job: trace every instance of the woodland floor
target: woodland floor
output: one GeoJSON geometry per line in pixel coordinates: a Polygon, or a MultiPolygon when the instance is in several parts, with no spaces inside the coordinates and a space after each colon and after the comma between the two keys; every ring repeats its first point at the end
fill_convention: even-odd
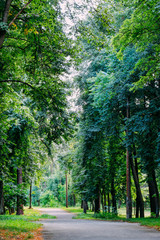
{"type": "Polygon", "coordinates": [[[40,209],[41,212],[47,214],[52,215],[57,217],[56,219],[52,219],[42,220],[43,228],[42,234],[45,240],[107,240],[105,239],[112,240],[160,240],[160,232],[154,229],[146,227],[141,226],[137,223],[120,222],[106,221],[89,220],[77,219],[73,219],[74,215],[63,210],[59,209],[47,208],[49,209],[40,209]]]}

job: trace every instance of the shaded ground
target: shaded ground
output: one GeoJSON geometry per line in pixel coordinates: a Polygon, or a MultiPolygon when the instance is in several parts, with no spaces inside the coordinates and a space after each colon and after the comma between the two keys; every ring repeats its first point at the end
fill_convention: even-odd
{"type": "Polygon", "coordinates": [[[54,215],[58,219],[46,220],[41,221],[44,226],[42,234],[43,234],[44,240],[160,240],[160,232],[156,231],[156,230],[145,227],[140,226],[136,223],[117,222],[99,221],[93,220],[89,220],[71,219],[74,215],[65,211],[60,209],[55,209],[50,208],[46,209],[40,209],[42,213],[47,213],[45,214],[54,215]]]}

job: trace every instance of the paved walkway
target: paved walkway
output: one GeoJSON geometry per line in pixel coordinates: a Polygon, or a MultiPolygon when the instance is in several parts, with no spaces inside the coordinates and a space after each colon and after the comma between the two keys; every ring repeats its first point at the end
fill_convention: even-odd
{"type": "Polygon", "coordinates": [[[156,230],[145,227],[140,226],[136,223],[117,222],[101,221],[91,220],[87,220],[71,219],[74,215],[60,209],[53,209],[41,209],[42,212],[48,214],[53,215],[57,217],[57,219],[45,220],[42,221],[44,227],[43,234],[44,240],[160,240],[160,232],[156,231],[156,230]]]}

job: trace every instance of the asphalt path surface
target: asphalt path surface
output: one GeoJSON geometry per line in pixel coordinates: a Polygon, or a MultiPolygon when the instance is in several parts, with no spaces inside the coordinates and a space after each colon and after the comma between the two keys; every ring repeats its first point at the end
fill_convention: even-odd
{"type": "Polygon", "coordinates": [[[105,221],[89,220],[71,219],[74,215],[63,210],[59,209],[47,208],[49,209],[40,209],[42,213],[53,215],[57,217],[56,219],[49,219],[41,221],[43,225],[43,230],[42,235],[43,233],[44,240],[160,240],[160,232],[150,228],[140,226],[138,223],[115,222],[105,221]]]}

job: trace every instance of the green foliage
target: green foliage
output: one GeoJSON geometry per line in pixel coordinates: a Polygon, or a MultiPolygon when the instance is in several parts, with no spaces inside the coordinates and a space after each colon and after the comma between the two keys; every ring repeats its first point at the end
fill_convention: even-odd
{"type": "MultiPolygon", "coordinates": [[[[21,1],[12,1],[9,11],[8,22],[3,22],[4,8],[5,1],[1,1],[0,8],[1,9],[0,40],[5,36],[5,40],[0,50],[0,79],[1,83],[0,90],[1,97],[0,112],[1,116],[0,125],[0,155],[1,159],[0,164],[0,180],[3,180],[4,186],[4,193],[5,207],[9,208],[15,204],[15,199],[17,195],[16,189],[17,173],[17,167],[23,167],[23,180],[25,183],[24,189],[26,189],[30,183],[32,178],[36,180],[41,176],[40,169],[45,159],[52,156],[52,146],[53,142],[61,142],[63,138],[67,138],[71,135],[72,129],[71,114],[66,110],[67,106],[66,96],[70,85],[61,80],[62,73],[66,72],[71,63],[71,59],[74,54],[74,48],[71,46],[72,42],[63,31],[62,18],[58,1],[50,1],[45,2],[33,1],[21,12],[20,17],[16,18],[12,24],[9,24],[25,4],[21,1]],[[13,192],[8,187],[9,185],[14,185],[13,192]]],[[[26,196],[23,191],[20,197],[26,196]]]]}
{"type": "Polygon", "coordinates": [[[97,219],[114,220],[117,220],[118,219],[117,214],[111,213],[96,213],[92,216],[97,219]]]}
{"type": "MultiPolygon", "coordinates": [[[[152,177],[150,177],[158,167],[159,163],[159,151],[157,151],[159,136],[159,103],[159,74],[158,70],[159,38],[157,31],[159,27],[157,19],[159,19],[157,5],[157,1],[143,1],[139,4],[135,1],[132,8],[130,1],[112,1],[111,6],[115,9],[115,13],[110,18],[109,26],[116,31],[108,31],[103,28],[97,28],[97,19],[99,20],[99,11],[101,8],[101,3],[95,12],[93,17],[89,16],[87,20],[83,22],[84,29],[80,28],[79,40],[82,47],[81,56],[82,63],[79,68],[80,72],[79,78],[77,78],[78,86],[81,92],[81,97],[79,101],[83,109],[81,116],[79,127],[80,128],[77,139],[78,143],[76,159],[76,167],[73,172],[73,176],[76,191],[82,194],[82,198],[90,201],[94,199],[99,190],[112,193],[112,201],[116,193],[116,200],[120,199],[125,202],[125,161],[126,147],[135,148],[137,151],[134,156],[134,160],[138,162],[139,172],[147,174],[147,183],[152,177]],[[131,91],[136,84],[143,83],[143,89],[134,88],[135,92],[131,91]],[[127,99],[129,99],[129,109],[130,117],[127,118],[126,112],[127,108],[127,99]],[[101,33],[107,40],[105,45],[101,45],[101,33]],[[90,32],[96,34],[95,43],[93,41],[90,32]],[[145,78],[149,79],[145,85],[145,78]],[[123,59],[121,56],[123,52],[123,59]]],[[[103,7],[103,12],[108,11],[109,7],[109,1],[106,1],[105,10],[103,7]]],[[[158,189],[154,196],[158,196],[158,189]]],[[[143,181],[145,177],[141,175],[143,181]]]]}
{"type": "Polygon", "coordinates": [[[0,22],[0,30],[3,31],[7,31],[8,29],[8,27],[6,23],[2,22],[0,22]]]}
{"type": "Polygon", "coordinates": [[[17,185],[19,186],[13,184],[13,182],[9,183],[6,183],[4,186],[4,196],[5,206],[6,208],[11,210],[12,209],[16,209],[17,196],[21,197],[20,198],[20,203],[24,205],[27,203],[27,198],[26,189],[23,187],[26,187],[22,184],[17,185]]]}
{"type": "MultiPolygon", "coordinates": [[[[150,195],[150,201],[159,196],[156,179],[160,185],[158,176],[160,161],[159,153],[160,147],[160,138],[159,127],[160,123],[159,104],[160,91],[159,70],[159,14],[160,6],[158,0],[126,1],[117,1],[111,0],[99,1],[95,7],[91,7],[85,20],[78,21],[76,16],[76,31],[74,40],[68,38],[69,33],[64,33],[63,18],[60,8],[59,1],[32,1],[22,12],[12,25],[8,25],[23,6],[23,2],[13,0],[10,9],[7,23],[3,22],[4,6],[5,1],[1,1],[0,6],[1,13],[0,38],[6,36],[0,52],[0,95],[1,99],[0,108],[0,180],[4,185],[4,191],[5,207],[12,208],[16,201],[15,196],[19,195],[24,203],[25,190],[33,179],[34,185],[32,194],[33,204],[38,205],[40,201],[43,206],[50,206],[54,207],[65,203],[65,174],[68,174],[69,183],[68,196],[70,205],[74,204],[76,198],[91,202],[101,196],[112,195],[112,206],[118,199],[125,203],[126,191],[125,161],[126,148],[130,149],[137,173],[142,186],[155,182],[154,193],[150,195]],[[78,102],[82,111],[77,114],[78,130],[72,141],[67,142],[73,135],[75,122],[73,116],[67,108],[67,96],[69,92],[70,84],[62,79],[63,74],[67,72],[74,56],[79,75],[76,79],[76,85],[80,94],[78,102]],[[23,190],[20,195],[21,186],[17,187],[17,180],[16,171],[18,167],[23,167],[23,190]],[[127,108],[131,114],[127,117],[126,112],[127,108]],[[43,175],[38,187],[38,179],[43,175]]],[[[108,219],[114,216],[101,213],[95,217],[108,219]]],[[[136,188],[132,183],[132,192],[136,198],[136,188]]]]}
{"type": "Polygon", "coordinates": [[[154,81],[159,78],[159,59],[158,57],[160,48],[159,45],[159,37],[158,33],[159,29],[159,12],[160,8],[158,0],[152,1],[148,1],[144,0],[137,4],[136,0],[134,3],[134,10],[130,18],[126,19],[123,23],[118,33],[114,36],[112,40],[112,44],[117,52],[117,57],[122,58],[124,52],[127,46],[134,45],[137,51],[142,52],[149,51],[148,58],[144,57],[138,61],[139,62],[135,65],[135,69],[138,68],[145,72],[144,76],[137,80],[136,87],[143,87],[146,82],[154,81]]]}
{"type": "Polygon", "coordinates": [[[58,207],[59,205],[58,200],[57,202],[53,195],[53,192],[52,192],[48,190],[49,191],[46,191],[42,194],[40,198],[42,207],[45,207],[43,206],[48,207],[58,207]]]}

